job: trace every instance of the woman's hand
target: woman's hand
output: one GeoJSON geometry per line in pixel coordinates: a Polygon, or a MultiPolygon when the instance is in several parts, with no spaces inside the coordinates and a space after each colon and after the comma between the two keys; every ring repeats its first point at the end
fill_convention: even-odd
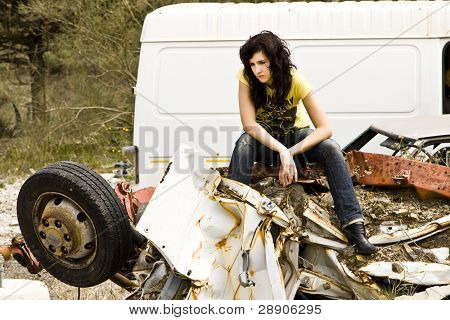
{"type": "Polygon", "coordinates": [[[293,156],[290,151],[286,148],[284,148],[280,153],[281,166],[279,172],[279,178],[280,184],[284,187],[290,184],[295,181],[295,183],[298,179],[298,175],[297,170],[293,156]]]}

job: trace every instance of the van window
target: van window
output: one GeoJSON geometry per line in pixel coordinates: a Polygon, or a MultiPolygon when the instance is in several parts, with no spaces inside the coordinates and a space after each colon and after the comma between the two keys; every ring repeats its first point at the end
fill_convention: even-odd
{"type": "Polygon", "coordinates": [[[443,114],[450,114],[450,42],[449,42],[444,46],[443,53],[443,114]]]}

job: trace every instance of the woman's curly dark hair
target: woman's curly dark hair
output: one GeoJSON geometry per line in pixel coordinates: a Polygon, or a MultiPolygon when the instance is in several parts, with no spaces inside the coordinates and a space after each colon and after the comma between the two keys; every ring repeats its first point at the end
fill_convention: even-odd
{"type": "Polygon", "coordinates": [[[292,67],[296,68],[291,61],[290,52],[286,42],[270,31],[264,31],[249,38],[240,49],[240,58],[244,66],[244,73],[249,81],[250,87],[251,98],[256,108],[266,105],[266,92],[265,85],[259,81],[257,77],[253,73],[249,61],[255,53],[262,51],[268,58],[270,62],[270,68],[272,79],[272,83],[275,89],[274,98],[277,107],[282,107],[289,92],[292,81],[292,76],[290,71],[292,67]]]}

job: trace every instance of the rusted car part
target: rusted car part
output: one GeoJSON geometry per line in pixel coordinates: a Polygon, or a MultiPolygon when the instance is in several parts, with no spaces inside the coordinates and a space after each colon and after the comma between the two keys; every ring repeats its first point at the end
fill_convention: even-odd
{"type": "MultiPolygon", "coordinates": [[[[9,247],[9,252],[12,256],[17,262],[28,270],[32,274],[37,274],[42,270],[42,266],[38,260],[34,256],[27,246],[23,237],[21,236],[17,236],[12,239],[12,243],[9,247]]],[[[8,260],[7,258],[4,260],[8,260]]]]}
{"type": "Polygon", "coordinates": [[[299,292],[323,296],[334,299],[354,299],[355,296],[352,290],[347,284],[344,277],[334,266],[334,264],[327,255],[325,248],[319,245],[311,244],[304,246],[301,250],[299,260],[300,270],[300,279],[299,292]]]}
{"type": "Polygon", "coordinates": [[[12,239],[12,244],[9,246],[4,246],[0,247],[0,254],[4,259],[4,261],[8,261],[13,257],[21,265],[26,268],[32,274],[37,274],[42,270],[42,266],[33,255],[26,245],[26,244],[22,236],[17,236],[12,239]]]}
{"type": "Polygon", "coordinates": [[[392,228],[391,230],[384,233],[374,235],[369,238],[370,242],[376,245],[394,243],[402,241],[417,241],[433,235],[440,232],[447,230],[450,226],[450,214],[434,221],[426,223],[422,226],[416,228],[410,229],[400,228],[396,229],[392,228]]]}
{"type": "Polygon", "coordinates": [[[421,199],[427,199],[437,197],[450,198],[450,170],[448,167],[412,160],[378,154],[366,153],[358,151],[352,151],[346,155],[347,164],[354,180],[358,183],[366,185],[389,186],[393,187],[406,186],[413,186],[417,191],[421,199]]]}
{"type": "Polygon", "coordinates": [[[138,286],[139,288],[139,284],[129,279],[123,275],[119,273],[116,274],[109,278],[109,280],[130,292],[131,292],[137,288],[138,286]]]}
{"type": "Polygon", "coordinates": [[[394,150],[393,155],[397,155],[401,153],[409,158],[413,158],[418,159],[423,154],[424,161],[434,161],[442,165],[450,166],[450,115],[436,115],[434,116],[428,116],[414,117],[395,119],[387,119],[379,121],[373,124],[345,147],[342,149],[346,152],[361,149],[373,139],[380,135],[388,138],[379,145],[394,150]]]}
{"type": "Polygon", "coordinates": [[[140,206],[149,202],[154,192],[154,188],[152,187],[144,188],[133,192],[128,182],[123,181],[119,183],[115,186],[114,190],[119,199],[125,207],[129,217],[133,225],[136,225],[138,218],[138,211],[140,206]]]}
{"type": "Polygon", "coordinates": [[[450,266],[436,263],[414,262],[374,262],[361,268],[358,270],[375,277],[387,278],[420,285],[445,285],[450,284],[450,266]]]}

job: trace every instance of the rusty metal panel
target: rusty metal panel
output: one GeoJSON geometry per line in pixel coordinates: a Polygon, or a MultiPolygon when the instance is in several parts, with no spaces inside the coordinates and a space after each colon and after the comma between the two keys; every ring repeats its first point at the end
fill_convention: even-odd
{"type": "Polygon", "coordinates": [[[128,215],[133,225],[136,225],[137,221],[137,212],[140,206],[145,203],[149,202],[154,192],[154,187],[144,188],[133,192],[128,182],[123,181],[116,185],[114,190],[117,196],[122,203],[126,209],[128,215]]]}
{"type": "Polygon", "coordinates": [[[450,169],[449,167],[391,156],[353,151],[346,155],[346,160],[351,174],[354,181],[360,184],[382,186],[402,187],[406,186],[415,188],[421,199],[427,199],[437,197],[450,198],[450,169]]]}

